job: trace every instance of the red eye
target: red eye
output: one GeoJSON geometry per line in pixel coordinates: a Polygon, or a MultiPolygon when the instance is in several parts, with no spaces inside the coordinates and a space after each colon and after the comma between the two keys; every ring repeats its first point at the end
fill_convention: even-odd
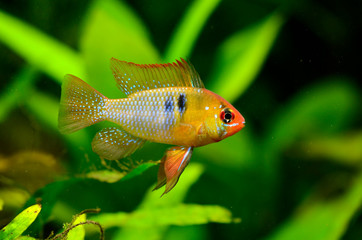
{"type": "Polygon", "coordinates": [[[221,120],[225,123],[228,123],[226,124],[233,122],[231,121],[235,118],[235,114],[228,108],[224,108],[226,109],[223,109],[220,115],[221,120]]]}

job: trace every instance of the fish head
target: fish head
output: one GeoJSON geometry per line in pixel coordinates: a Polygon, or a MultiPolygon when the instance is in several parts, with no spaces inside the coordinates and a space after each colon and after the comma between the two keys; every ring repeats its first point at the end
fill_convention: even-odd
{"type": "Polygon", "coordinates": [[[228,104],[228,105],[219,112],[219,121],[220,129],[219,134],[221,138],[221,140],[233,135],[241,130],[245,125],[245,120],[238,110],[229,103],[228,104]]]}
{"type": "Polygon", "coordinates": [[[210,92],[213,96],[212,109],[211,106],[208,112],[204,123],[206,127],[208,134],[209,138],[210,138],[215,142],[220,141],[228,137],[233,135],[241,130],[245,125],[245,119],[235,107],[227,101],[218,95],[214,93],[210,92]]]}

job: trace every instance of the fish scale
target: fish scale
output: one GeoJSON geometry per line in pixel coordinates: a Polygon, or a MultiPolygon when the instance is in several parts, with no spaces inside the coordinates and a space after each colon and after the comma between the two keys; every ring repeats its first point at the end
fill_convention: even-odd
{"type": "Polygon", "coordinates": [[[179,94],[191,95],[190,96],[203,93],[202,89],[188,88],[162,88],[144,91],[131,95],[124,99],[109,99],[107,103],[107,109],[109,109],[106,115],[107,120],[118,124],[125,130],[135,136],[143,138],[151,141],[160,142],[165,142],[169,144],[174,144],[173,135],[177,132],[175,128],[181,121],[181,117],[178,121],[178,116],[182,115],[177,107],[179,94]],[[166,103],[171,102],[173,106],[166,110],[166,103]]]}

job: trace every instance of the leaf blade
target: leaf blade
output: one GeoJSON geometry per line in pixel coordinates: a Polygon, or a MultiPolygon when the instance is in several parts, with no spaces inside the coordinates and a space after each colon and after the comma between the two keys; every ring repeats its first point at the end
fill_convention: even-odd
{"type": "Polygon", "coordinates": [[[84,69],[83,62],[79,55],[72,49],[42,32],[22,21],[0,10],[0,22],[2,23],[0,26],[0,40],[11,49],[21,56],[30,64],[37,67],[39,69],[55,79],[60,84],[65,74],[69,72],[78,76],[83,77],[84,75],[84,69]]]}
{"type": "MultiPolygon", "coordinates": [[[[67,235],[67,240],[83,240],[85,236],[85,229],[83,225],[82,225],[75,227],[69,231],[69,232],[67,235]]],[[[86,221],[86,214],[79,214],[72,222],[71,226],[74,226],[78,224],[86,221]]]]}
{"type": "Polygon", "coordinates": [[[108,97],[113,98],[117,98],[124,96],[121,92],[115,85],[110,68],[110,59],[113,57],[121,60],[132,61],[139,63],[156,63],[159,59],[159,55],[157,50],[153,45],[150,40],[149,34],[141,21],[135,13],[123,2],[111,0],[97,0],[90,8],[88,16],[85,20],[84,29],[80,42],[82,54],[86,63],[86,68],[88,75],[87,82],[108,97]],[[100,79],[106,79],[106,81],[100,81],[100,79]]]}
{"type": "Polygon", "coordinates": [[[209,89],[224,97],[231,102],[235,101],[246,89],[252,82],[260,70],[278,34],[282,27],[284,20],[278,13],[274,13],[258,23],[233,35],[224,42],[219,50],[216,65],[212,74],[211,83],[209,89]]]}
{"type": "Polygon", "coordinates": [[[198,37],[203,27],[208,19],[212,13],[216,8],[221,1],[219,0],[197,0],[193,2],[193,3],[185,14],[178,27],[172,36],[172,37],[165,53],[164,58],[166,62],[173,61],[179,57],[186,57],[190,55],[198,37]]]}
{"type": "Polygon", "coordinates": [[[276,239],[280,240],[291,239],[332,240],[342,239],[341,238],[346,230],[349,222],[357,211],[361,205],[362,199],[362,174],[360,173],[355,180],[352,186],[347,191],[347,192],[340,197],[329,201],[319,201],[309,205],[300,210],[279,229],[270,236],[266,238],[271,240],[276,239]]]}
{"type": "Polygon", "coordinates": [[[23,211],[18,215],[7,225],[1,230],[0,231],[0,239],[6,240],[10,240],[15,239],[21,235],[34,221],[40,212],[41,210],[41,206],[40,204],[36,204],[34,205],[29,207],[23,211]]]}

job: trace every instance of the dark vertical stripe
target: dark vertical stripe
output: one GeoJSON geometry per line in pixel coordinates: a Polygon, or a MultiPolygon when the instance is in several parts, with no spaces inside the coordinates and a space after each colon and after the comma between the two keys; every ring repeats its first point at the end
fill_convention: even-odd
{"type": "Polygon", "coordinates": [[[178,102],[177,103],[179,110],[180,113],[183,113],[185,111],[186,107],[186,95],[183,93],[181,93],[178,98],[178,102]]]}
{"type": "Polygon", "coordinates": [[[173,111],[173,102],[171,97],[167,98],[166,97],[165,106],[165,110],[166,112],[170,112],[173,111]]]}

